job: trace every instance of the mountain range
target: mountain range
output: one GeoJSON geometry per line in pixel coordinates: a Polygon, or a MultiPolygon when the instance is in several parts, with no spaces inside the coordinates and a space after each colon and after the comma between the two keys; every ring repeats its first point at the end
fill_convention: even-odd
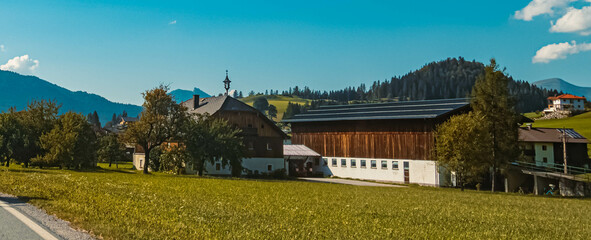
{"type": "Polygon", "coordinates": [[[199,95],[201,99],[202,98],[211,97],[211,96],[200,89],[198,88],[194,88],[193,91],[180,89],[177,89],[170,92],[169,95],[173,96],[176,101],[180,103],[190,99],[195,95],[199,95]]]}
{"type": "Polygon", "coordinates": [[[30,101],[43,99],[50,100],[54,100],[61,104],[60,113],[71,111],[82,113],[85,117],[89,113],[96,111],[102,125],[111,120],[114,113],[118,115],[125,111],[131,116],[136,117],[142,110],[142,106],[112,102],[101,96],[83,91],[72,91],[34,76],[26,76],[13,72],[0,70],[0,111],[6,111],[11,107],[16,107],[17,110],[23,110],[30,101]]]}
{"type": "Polygon", "coordinates": [[[585,87],[577,86],[559,78],[551,78],[549,79],[542,80],[532,83],[537,86],[548,89],[555,89],[564,93],[567,93],[579,96],[584,96],[591,100],[591,87],[585,87]]]}

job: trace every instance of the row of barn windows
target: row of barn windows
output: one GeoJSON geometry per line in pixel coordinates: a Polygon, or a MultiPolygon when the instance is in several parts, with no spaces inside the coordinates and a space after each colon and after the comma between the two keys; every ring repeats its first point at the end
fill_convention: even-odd
{"type": "MultiPolygon", "coordinates": [[[[340,167],[347,168],[345,167],[357,168],[357,160],[355,159],[350,159],[349,161],[349,165],[347,165],[347,159],[341,159],[340,163],[340,167]]],[[[391,165],[390,166],[392,170],[398,170],[399,168],[399,162],[397,161],[391,161],[391,165]]],[[[378,161],[376,160],[369,160],[371,169],[377,169],[377,165],[378,161]]],[[[388,169],[388,161],[386,160],[382,160],[380,161],[381,167],[381,169],[388,169]]],[[[367,160],[360,160],[359,163],[359,167],[362,168],[367,168],[367,160]]],[[[338,167],[338,162],[336,158],[332,158],[332,167],[338,167]]]]}

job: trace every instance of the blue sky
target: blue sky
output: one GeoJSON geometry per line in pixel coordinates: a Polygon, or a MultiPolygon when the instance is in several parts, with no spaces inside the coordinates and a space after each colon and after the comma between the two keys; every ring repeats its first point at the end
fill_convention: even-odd
{"type": "Polygon", "coordinates": [[[0,63],[27,74],[31,74],[72,90],[81,90],[99,94],[113,101],[138,104],[142,102],[140,93],[161,83],[170,84],[171,88],[191,89],[196,86],[211,94],[222,92],[225,69],[229,70],[233,88],[243,91],[273,89],[283,90],[296,85],[326,90],[339,89],[405,74],[429,62],[458,56],[485,62],[494,57],[515,78],[528,81],[559,77],[578,85],[591,86],[591,25],[585,25],[589,0],[548,0],[552,6],[542,6],[539,0],[529,1],[256,1],[36,1],[1,1],[0,10],[0,63]],[[565,22],[560,17],[576,13],[580,10],[581,22],[565,22]]]}

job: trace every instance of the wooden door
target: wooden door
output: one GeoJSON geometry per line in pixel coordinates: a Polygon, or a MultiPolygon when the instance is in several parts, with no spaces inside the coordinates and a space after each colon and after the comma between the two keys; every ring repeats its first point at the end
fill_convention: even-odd
{"type": "Polygon", "coordinates": [[[405,162],[407,161],[403,162],[404,176],[404,183],[407,184],[411,181],[408,180],[410,180],[409,171],[409,162],[405,162]]]}

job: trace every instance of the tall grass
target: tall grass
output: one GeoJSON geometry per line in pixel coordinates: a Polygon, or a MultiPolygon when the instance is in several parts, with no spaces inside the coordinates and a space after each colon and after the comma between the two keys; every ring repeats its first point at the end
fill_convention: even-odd
{"type": "Polygon", "coordinates": [[[580,199],[549,198],[508,194],[493,194],[481,192],[424,187],[391,188],[354,186],[293,181],[269,181],[205,178],[159,174],[143,175],[131,170],[110,168],[92,172],[82,172],[59,170],[22,169],[15,165],[12,169],[0,168],[0,191],[18,196],[80,227],[106,239],[349,239],[456,238],[470,239],[479,238],[563,239],[568,238],[586,239],[591,235],[591,218],[587,215],[591,210],[591,201],[580,199]]]}

